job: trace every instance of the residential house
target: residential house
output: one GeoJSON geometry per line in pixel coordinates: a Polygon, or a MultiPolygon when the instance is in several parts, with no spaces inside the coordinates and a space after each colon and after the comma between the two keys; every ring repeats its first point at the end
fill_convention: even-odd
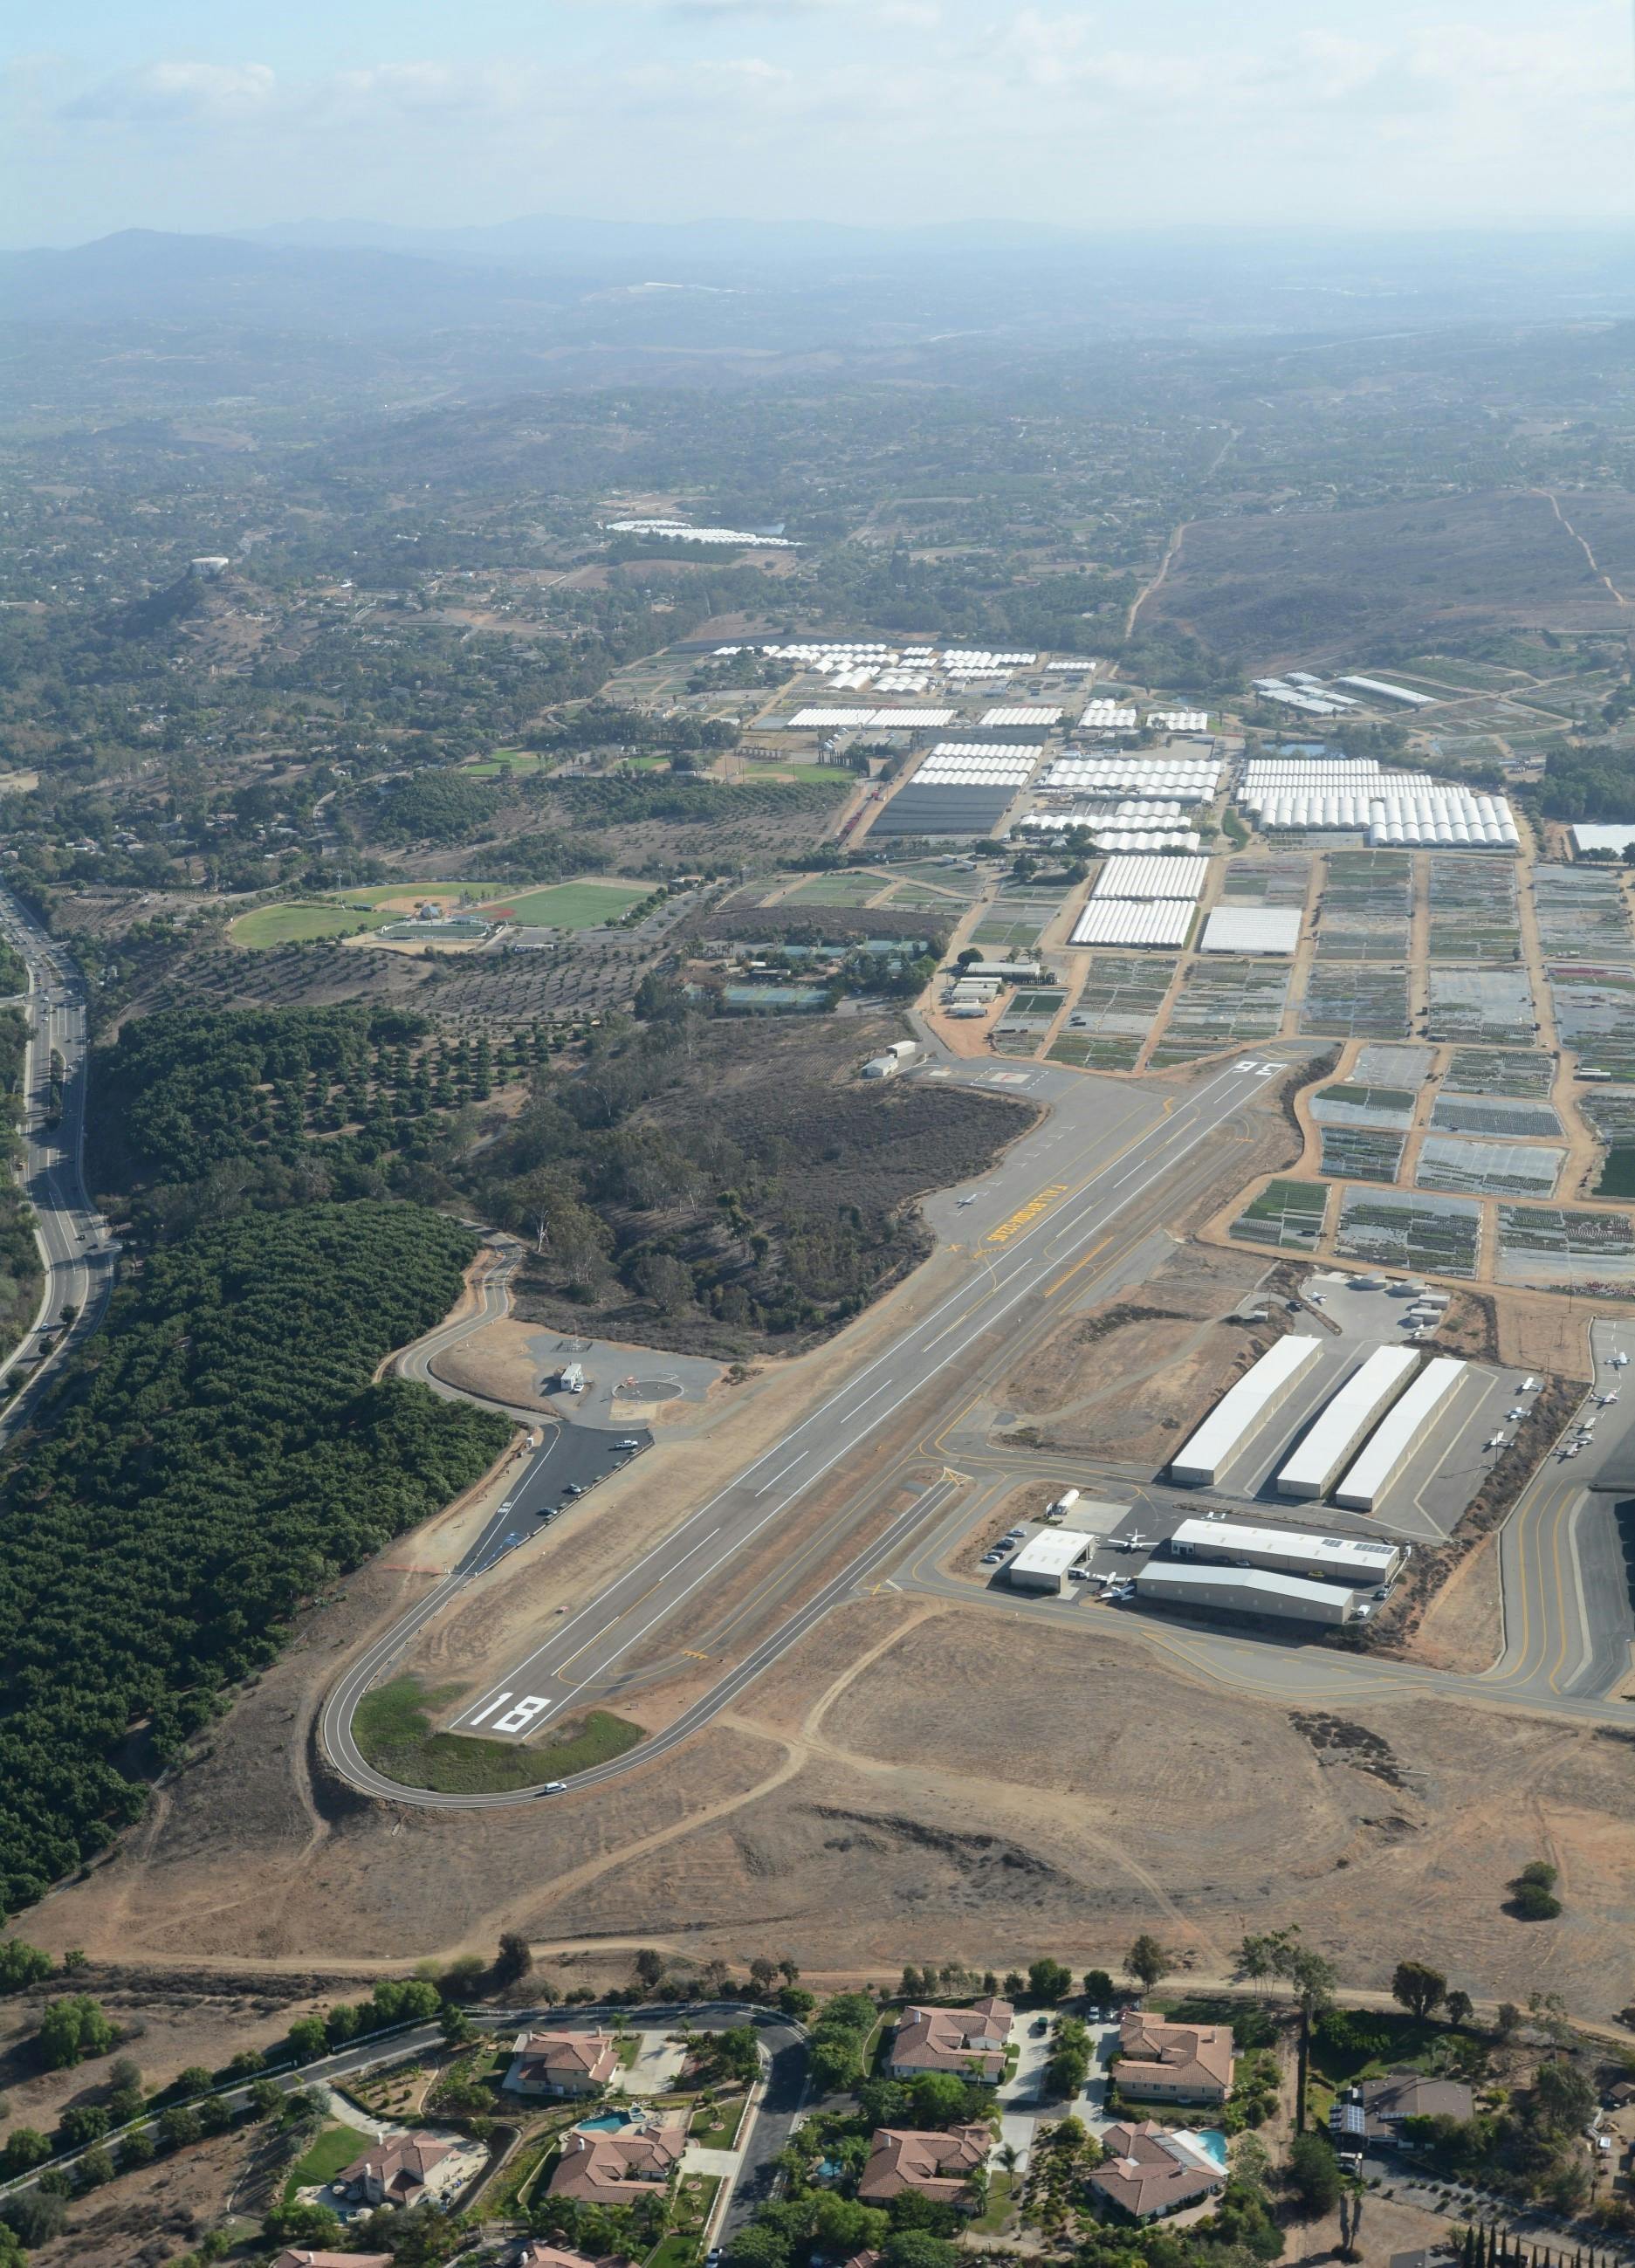
{"type": "Polygon", "coordinates": [[[585,2254],[546,2239],[525,2239],[511,2259],[510,2268],[630,2268],[630,2264],[617,2255],[594,2259],[585,2254]]]}
{"type": "Polygon", "coordinates": [[[1170,2023],[1136,2011],[1125,2013],[1121,2025],[1120,2056],[1112,2073],[1121,2097],[1222,2104],[1231,2094],[1234,2072],[1234,2039],[1229,2027],[1170,2023]]]}
{"type": "Polygon", "coordinates": [[[602,2204],[629,2203],[630,2183],[666,2183],[679,2166],[685,2145],[685,2122],[680,2118],[654,2115],[636,2121],[615,2132],[587,2132],[576,2128],[565,2139],[561,2157],[549,2184],[550,2195],[602,2204]]]}
{"type": "Polygon", "coordinates": [[[373,2206],[405,2206],[419,2203],[431,2194],[430,2177],[435,2169],[452,2154],[453,2146],[425,2132],[390,2135],[379,2142],[335,2176],[335,2187],[351,2202],[373,2206]]]}
{"type": "Polygon", "coordinates": [[[1380,2078],[1362,2081],[1332,2107],[1331,2123],[1337,2112],[1360,2113],[1345,2120],[1346,2132],[1354,2136],[1359,2129],[1362,2139],[1369,2145],[1396,2146],[1403,2140],[1399,2130],[1404,2121],[1420,2117],[1447,2117],[1465,2124],[1475,2115],[1475,2097],[1471,2087],[1456,2080],[1431,2078],[1414,2072],[1398,2071],[1380,2078]]]}
{"type": "Polygon", "coordinates": [[[1222,2189],[1226,2173],[1187,2136],[1172,2133],[1152,2121],[1115,2123],[1101,2135],[1104,2160],[1089,2176],[1091,2187],[1100,2198],[1130,2220],[1142,2223],[1197,2203],[1222,2189]]]}
{"type": "Polygon", "coordinates": [[[985,2125],[970,2124],[939,2132],[880,2128],[873,2137],[870,2154],[858,2184],[857,2196],[866,2205],[885,2205],[908,2190],[968,2210],[974,2203],[969,2183],[985,2168],[991,2139],[985,2125]]]}
{"type": "Polygon", "coordinates": [[[269,2263],[269,2268],[393,2268],[393,2256],[382,2253],[347,2254],[296,2247],[284,2250],[269,2263]]]}
{"type": "Polygon", "coordinates": [[[609,2033],[560,2031],[519,2032],[513,2041],[512,2058],[504,2083],[507,2088],[527,2095],[562,2096],[593,2095],[608,2085],[619,2069],[618,2044],[609,2033]]]}
{"type": "Polygon", "coordinates": [[[989,1995],[965,2009],[914,2007],[907,2008],[897,2024],[887,2070],[892,2078],[907,2081],[924,2073],[951,2073],[996,2087],[1005,2076],[1005,2052],[1014,2010],[1008,2001],[989,1995]]]}

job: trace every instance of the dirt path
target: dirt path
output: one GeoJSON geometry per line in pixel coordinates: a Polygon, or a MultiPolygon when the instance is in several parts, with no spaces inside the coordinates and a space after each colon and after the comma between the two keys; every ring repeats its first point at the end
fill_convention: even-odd
{"type": "Polygon", "coordinates": [[[1613,582],[1610,577],[1601,566],[1589,543],[1564,512],[1556,494],[1548,490],[1540,492],[1547,497],[1556,519],[1565,532],[1580,548],[1593,572],[1617,604],[1626,607],[1632,603],[1613,582]]]}
{"type": "MultiPolygon", "coordinates": [[[[1155,593],[1166,578],[1187,533],[1194,522],[1189,519],[1177,525],[1170,539],[1156,572],[1137,594],[1127,613],[1122,637],[1126,644],[1132,636],[1138,614],[1148,599],[1155,593]]],[[[1202,477],[1206,481],[1212,477],[1239,438],[1239,429],[1232,429],[1202,477]]]]}

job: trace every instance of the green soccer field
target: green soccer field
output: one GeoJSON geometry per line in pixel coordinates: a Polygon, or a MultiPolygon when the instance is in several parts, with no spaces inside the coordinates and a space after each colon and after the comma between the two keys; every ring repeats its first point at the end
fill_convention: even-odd
{"type": "Polygon", "coordinates": [[[227,935],[233,943],[248,949],[262,949],[284,943],[339,937],[378,927],[388,917],[369,910],[333,903],[284,902],[251,909],[231,923],[227,935]]]}
{"type": "Polygon", "coordinates": [[[596,925],[622,915],[649,895],[645,889],[626,884],[578,881],[525,889],[513,895],[488,894],[484,909],[505,909],[519,923],[532,926],[582,927],[596,925]]]}

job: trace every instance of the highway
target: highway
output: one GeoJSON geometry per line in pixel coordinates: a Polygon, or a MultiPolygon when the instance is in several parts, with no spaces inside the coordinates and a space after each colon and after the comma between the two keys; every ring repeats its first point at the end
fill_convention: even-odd
{"type": "Polygon", "coordinates": [[[117,1247],[88,1200],[83,1176],[88,1044],[84,996],[77,974],[18,899],[0,888],[0,932],[19,951],[29,970],[26,1009],[32,1029],[25,1068],[24,1186],[33,1209],[44,1274],[41,1305],[29,1331],[0,1366],[0,1382],[27,1359],[35,1359],[28,1380],[0,1413],[0,1435],[16,1426],[33,1407],[66,1351],[97,1328],[112,1290],[117,1247]],[[52,1051],[63,1059],[62,1111],[59,1123],[49,1125],[52,1051]]]}
{"type": "MultiPolygon", "coordinates": [[[[1189,1194],[1216,1179],[1219,1143],[1248,1138],[1234,1123],[1257,1105],[1287,1063],[1259,1055],[1206,1075],[1191,1094],[1129,1108],[1115,1135],[1134,1129],[1105,1156],[1106,1131],[1057,1117],[1025,1151],[1028,1172],[1053,1174],[956,1254],[959,1279],[883,1353],[865,1360],[770,1447],[575,1614],[544,1631],[505,1675],[475,1696],[450,1728],[511,1739],[533,1734],[616,1684],[633,1655],[689,1609],[689,1638],[729,1565],[845,1466],[860,1465],[867,1483],[910,1476],[891,1446],[920,1413],[952,1423],[969,1400],[973,1373],[983,1363],[1005,1365],[1088,1287],[1079,1278],[1093,1263],[1102,1278],[1176,1206],[1178,1177],[1189,1194]]],[[[696,1730],[802,1637],[821,1613],[890,1560],[946,1502],[949,1485],[932,1479],[812,1599],[800,1605],[664,1733],[618,1759],[575,1777],[576,1791],[637,1767],[696,1730]]],[[[457,1796],[402,1787],[375,1772],[357,1750],[351,1719],[364,1690],[477,1570],[472,1554],[347,1672],[327,1702],[320,1722],[325,1749],[339,1771],[366,1793],[425,1807],[490,1808],[535,1799],[538,1790],[457,1796]]],[[[994,1177],[999,1189],[1014,1191],[1015,1170],[994,1177]]]]}

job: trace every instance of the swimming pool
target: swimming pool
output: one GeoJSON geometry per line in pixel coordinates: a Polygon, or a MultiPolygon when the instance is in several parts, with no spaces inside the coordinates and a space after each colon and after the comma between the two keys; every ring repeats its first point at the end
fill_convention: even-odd
{"type": "Polygon", "coordinates": [[[1228,2165],[1227,2139],[1221,2130],[1195,2130],[1190,2137],[1224,2169],[1228,2165]]]}
{"type": "Polygon", "coordinates": [[[589,2132],[611,2132],[620,2131],[631,2122],[631,2114],[620,2111],[612,2111],[578,2122],[579,2131],[589,2132]]]}

